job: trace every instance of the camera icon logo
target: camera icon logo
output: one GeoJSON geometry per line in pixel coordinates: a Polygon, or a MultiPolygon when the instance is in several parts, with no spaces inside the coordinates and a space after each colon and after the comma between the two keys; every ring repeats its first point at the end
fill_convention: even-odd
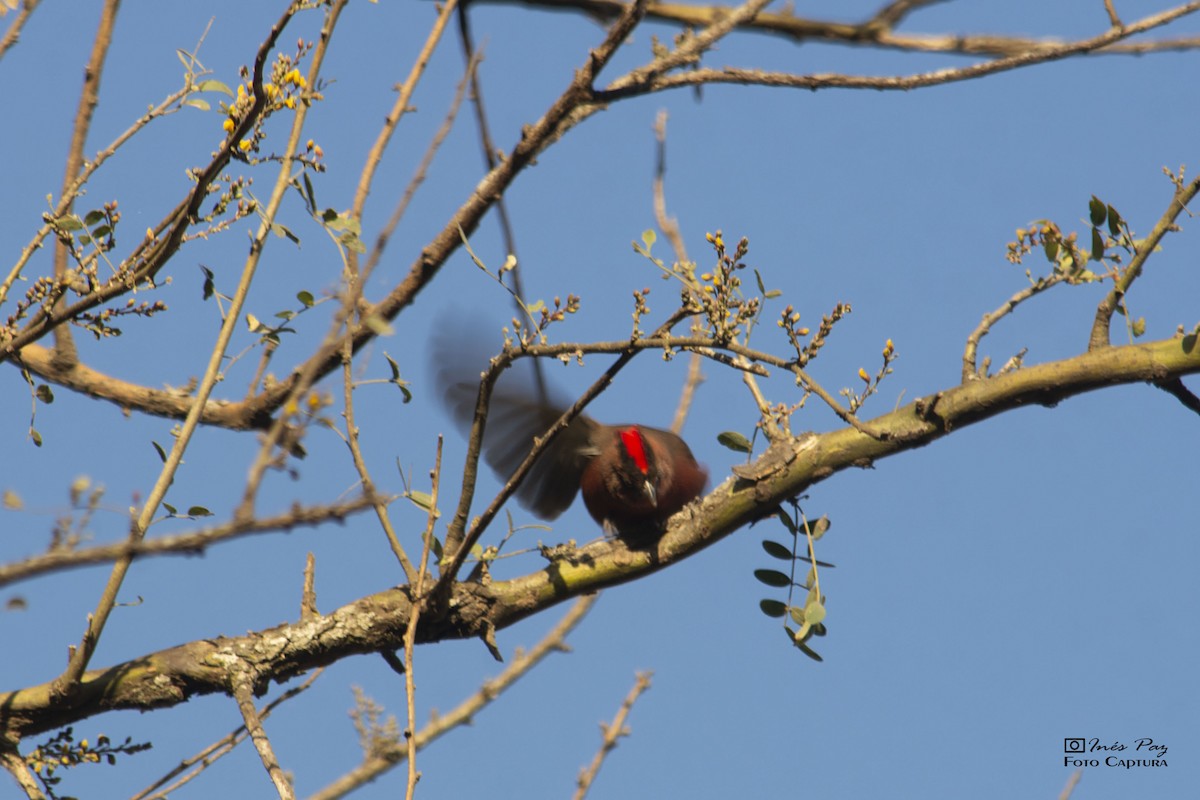
{"type": "Polygon", "coordinates": [[[1064,752],[1071,754],[1081,754],[1086,752],[1086,738],[1064,738],[1064,752]]]}

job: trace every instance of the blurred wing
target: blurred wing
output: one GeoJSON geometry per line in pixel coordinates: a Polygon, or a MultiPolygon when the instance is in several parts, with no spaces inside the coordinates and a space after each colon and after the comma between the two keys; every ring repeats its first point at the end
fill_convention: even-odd
{"type": "MultiPolygon", "coordinates": [[[[489,408],[483,447],[485,459],[500,480],[506,482],[532,449],[535,437],[541,437],[561,415],[565,406],[540,401],[512,383],[522,376],[515,367],[497,383],[489,408]]],[[[578,491],[583,468],[594,454],[591,442],[597,423],[582,415],[574,420],[539,457],[517,492],[519,503],[544,519],[553,520],[571,505],[578,491]]],[[[478,381],[467,380],[467,370],[446,357],[444,349],[439,347],[437,381],[444,389],[447,407],[464,434],[468,433],[473,420],[479,385],[478,381]]]]}

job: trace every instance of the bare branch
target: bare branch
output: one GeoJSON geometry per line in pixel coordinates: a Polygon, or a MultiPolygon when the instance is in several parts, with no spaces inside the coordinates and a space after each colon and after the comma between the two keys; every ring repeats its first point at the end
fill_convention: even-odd
{"type": "Polygon", "coordinates": [[[404,636],[405,666],[404,675],[407,706],[407,726],[404,732],[407,743],[407,753],[408,771],[406,787],[406,800],[413,800],[420,775],[416,768],[416,725],[414,659],[417,628],[421,614],[428,602],[425,587],[429,557],[434,539],[438,513],[437,509],[441,474],[443,439],[438,436],[435,457],[435,465],[431,474],[432,484],[426,528],[423,535],[423,547],[415,584],[412,588],[412,610],[404,636]]]}
{"type": "Polygon", "coordinates": [[[1095,37],[1067,43],[1042,46],[1001,58],[964,67],[945,69],[905,76],[862,76],[831,73],[804,75],[728,67],[719,69],[701,68],[670,75],[653,74],[641,76],[631,72],[630,80],[615,82],[606,89],[596,93],[596,102],[612,102],[619,99],[688,86],[725,83],[796,88],[812,90],[836,88],[902,91],[968,80],[1074,56],[1097,52],[1137,34],[1163,26],[1183,16],[1200,10],[1200,1],[1194,1],[1148,17],[1122,28],[1111,29],[1095,37]]]}
{"type": "Polygon", "coordinates": [[[577,783],[577,790],[573,796],[574,800],[583,800],[608,754],[616,747],[620,738],[629,734],[626,724],[626,720],[634,704],[642,693],[650,687],[651,672],[641,672],[637,674],[635,684],[622,703],[611,724],[601,724],[602,736],[602,744],[589,766],[581,771],[577,783]]]}
{"type": "Polygon", "coordinates": [[[962,382],[987,377],[986,371],[982,372],[976,366],[977,349],[980,340],[989,333],[992,327],[1007,315],[1013,312],[1020,303],[1062,282],[1067,277],[1062,272],[1048,277],[1039,278],[1036,282],[1013,295],[1001,306],[984,316],[980,324],[968,335],[963,357],[962,382]]]}
{"type": "MultiPolygon", "coordinates": [[[[664,535],[649,548],[633,550],[620,541],[597,541],[539,571],[515,579],[485,583],[451,582],[446,603],[422,613],[415,643],[485,636],[567,599],[662,570],[725,537],[777,505],[837,473],[928,444],[957,429],[1026,405],[1054,405],[1069,397],[1103,387],[1168,379],[1200,372],[1200,351],[1193,336],[1149,343],[1101,348],[1064,360],[1040,364],[947,389],[871,420],[871,425],[889,435],[878,439],[848,427],[795,440],[789,457],[777,448],[758,460],[765,466],[750,480],[726,481],[701,502],[676,514],[664,535]]],[[[199,640],[82,676],[77,694],[53,700],[49,683],[0,695],[0,728],[12,735],[30,735],[108,710],[174,705],[197,695],[228,691],[228,676],[219,665],[236,658],[254,663],[256,680],[265,684],[354,654],[401,648],[412,602],[405,588],[397,588],[367,596],[321,617],[240,637],[199,640]]]]}
{"type": "MultiPolygon", "coordinates": [[[[564,638],[576,627],[599,597],[599,593],[580,596],[568,612],[541,641],[527,652],[518,651],[510,660],[509,666],[497,677],[488,681],[473,695],[446,714],[440,714],[413,737],[416,749],[420,750],[448,732],[462,725],[471,723],[475,716],[552,652],[569,650],[564,638]]],[[[406,759],[407,748],[396,748],[385,752],[369,754],[360,765],[312,795],[308,800],[332,800],[343,797],[358,787],[374,780],[406,759]]]]}
{"type": "MultiPolygon", "coordinates": [[[[108,0],[104,5],[88,64],[84,72],[84,80],[73,126],[63,181],[62,195],[67,197],[71,185],[77,178],[82,166],[84,148],[90,128],[94,111],[99,102],[99,86],[112,40],[119,0],[108,0]]],[[[78,359],[72,335],[69,326],[59,325],[53,329],[56,360],[70,364],[78,359]]],[[[68,264],[68,247],[59,239],[55,244],[53,273],[57,282],[65,283],[68,264]]],[[[60,293],[53,305],[55,313],[61,314],[65,306],[65,297],[60,293]]],[[[67,211],[72,209],[68,204],[67,211]]]]}
{"type": "MultiPolygon", "coordinates": [[[[1003,57],[1061,44],[1060,40],[989,34],[956,33],[944,34],[897,34],[892,30],[914,7],[933,4],[936,0],[907,1],[897,0],[864,22],[852,23],[798,17],[789,10],[776,13],[762,13],[739,24],[741,30],[780,36],[794,40],[798,44],[813,41],[862,47],[873,47],[915,52],[930,52],[1003,57]]],[[[646,15],[651,19],[675,23],[683,28],[701,28],[730,13],[726,5],[700,5],[660,2],[650,6],[646,15]]],[[[622,0],[485,0],[490,2],[563,10],[576,10],[590,17],[603,20],[612,19],[629,6],[622,0]]],[[[1097,54],[1133,54],[1200,47],[1200,40],[1195,36],[1146,42],[1114,44],[1098,50],[1097,54]]]]}
{"type": "Polygon", "coordinates": [[[72,550],[56,550],[16,562],[0,565],[0,586],[51,572],[84,566],[111,562],[126,558],[163,555],[197,555],[216,544],[252,534],[290,530],[302,526],[314,526],[332,521],[339,521],[371,506],[375,499],[366,494],[342,503],[318,506],[295,506],[283,514],[267,517],[233,521],[194,532],[111,544],[72,550]]]}
{"type": "Polygon", "coordinates": [[[295,800],[295,795],[290,782],[280,766],[262,724],[262,720],[255,706],[251,679],[244,675],[235,675],[232,679],[232,691],[244,721],[244,725],[252,740],[263,764],[276,788],[280,800],[295,800]]]}
{"type": "MultiPolygon", "coordinates": [[[[200,775],[205,770],[219,759],[230,752],[245,739],[248,733],[244,725],[233,730],[226,736],[216,741],[193,756],[183,759],[180,764],[150,786],[130,798],[130,800],[167,800],[170,794],[200,775]]],[[[325,670],[317,668],[301,684],[286,691],[258,711],[258,720],[266,720],[276,707],[306,691],[325,670]]]]}
{"type": "Polygon", "coordinates": [[[41,0],[24,0],[21,9],[4,35],[0,40],[0,59],[4,56],[11,47],[16,44],[27,21],[39,4],[41,0]]]}

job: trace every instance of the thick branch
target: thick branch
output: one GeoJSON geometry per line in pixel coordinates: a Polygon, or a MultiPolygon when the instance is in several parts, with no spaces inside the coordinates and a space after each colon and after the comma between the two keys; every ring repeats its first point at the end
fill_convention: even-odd
{"type": "MultiPolygon", "coordinates": [[[[1034,366],[957,386],[872,420],[871,425],[890,434],[879,440],[850,427],[774,445],[750,467],[755,479],[727,479],[700,504],[677,514],[663,538],[645,549],[631,549],[621,541],[598,541],[536,572],[505,582],[453,584],[446,603],[424,611],[416,632],[417,643],[484,636],[573,597],[644,576],[686,558],[774,509],[778,504],[838,472],[930,443],[954,430],[1016,408],[1035,404],[1051,406],[1068,397],[1110,385],[1167,380],[1200,371],[1200,348],[1195,334],[1152,343],[1104,348],[1064,360],[1034,366]]],[[[362,598],[331,613],[240,637],[199,640],[85,675],[75,695],[55,701],[47,684],[0,695],[0,728],[11,737],[44,732],[108,710],[152,708],[177,704],[197,695],[228,691],[228,665],[234,658],[245,662],[260,682],[255,689],[355,654],[400,648],[412,607],[406,586],[362,598]]]]}

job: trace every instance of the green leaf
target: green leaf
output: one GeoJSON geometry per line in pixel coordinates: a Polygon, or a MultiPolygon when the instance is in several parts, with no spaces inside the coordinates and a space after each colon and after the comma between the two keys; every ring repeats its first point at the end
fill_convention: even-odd
{"type": "Polygon", "coordinates": [[[167,459],[167,455],[164,449],[156,442],[152,441],[153,446],[159,456],[161,461],[165,463],[167,459]]]}
{"type": "Polygon", "coordinates": [[[787,605],[777,600],[767,599],[762,599],[759,604],[762,611],[767,617],[778,618],[785,616],[787,612],[787,605]]]}
{"type": "Polygon", "coordinates": [[[183,105],[190,106],[202,111],[207,111],[211,109],[211,105],[205,100],[201,98],[191,98],[184,101],[183,105]]]}
{"type": "Polygon", "coordinates": [[[750,453],[753,449],[749,439],[739,432],[733,431],[726,431],[718,435],[718,443],[727,448],[736,452],[750,453]]]}
{"type": "Polygon", "coordinates": [[[1104,238],[1099,229],[1094,227],[1091,232],[1091,259],[1097,261],[1104,259],[1105,249],[1104,238]]]}
{"type": "Polygon", "coordinates": [[[36,398],[47,405],[53,403],[55,398],[51,389],[48,385],[40,384],[35,391],[36,398]]]}
{"type": "Polygon", "coordinates": [[[804,653],[808,657],[817,662],[823,662],[823,658],[803,642],[797,641],[795,643],[796,647],[804,653]]]}
{"type": "Polygon", "coordinates": [[[1098,227],[1104,224],[1106,216],[1106,205],[1093,194],[1089,202],[1089,209],[1090,219],[1092,226],[1098,227]]]}
{"type": "Polygon", "coordinates": [[[300,244],[300,239],[285,226],[278,223],[273,223],[271,226],[271,231],[277,236],[289,239],[289,240],[298,245],[300,244]]]}
{"type": "Polygon", "coordinates": [[[201,92],[212,91],[216,91],[231,97],[235,96],[233,92],[224,82],[214,79],[207,79],[196,84],[196,90],[201,92]]]}
{"type": "Polygon", "coordinates": [[[296,296],[298,301],[307,308],[311,308],[314,304],[315,301],[313,295],[307,291],[299,291],[296,296]]]}
{"type": "Polygon", "coordinates": [[[411,502],[426,511],[433,509],[433,500],[431,495],[427,493],[418,491],[410,491],[406,495],[411,502]]]}
{"type": "Polygon", "coordinates": [[[255,315],[248,313],[246,315],[246,321],[250,332],[257,333],[265,329],[264,327],[255,315]]]}
{"type": "Polygon", "coordinates": [[[1120,233],[1121,226],[1124,221],[1120,214],[1111,205],[1107,205],[1107,212],[1108,227],[1111,235],[1115,237],[1120,233]]]}
{"type": "Polygon", "coordinates": [[[304,194],[305,199],[311,213],[315,214],[316,208],[315,190],[311,180],[307,171],[303,172],[304,194]]]}
{"type": "Polygon", "coordinates": [[[186,515],[193,517],[205,517],[212,516],[212,512],[202,506],[190,506],[186,515]]]}
{"type": "Polygon", "coordinates": [[[764,569],[758,569],[753,572],[756,579],[767,585],[775,587],[788,587],[791,583],[791,579],[786,575],[776,570],[764,569]]]}
{"type": "Polygon", "coordinates": [[[392,375],[391,381],[396,381],[400,379],[400,371],[397,363],[390,355],[385,352],[385,357],[391,369],[392,375]]]}
{"type": "Polygon", "coordinates": [[[1132,334],[1136,339],[1144,335],[1146,328],[1146,323],[1144,317],[1139,317],[1138,319],[1132,322],[1131,327],[1132,334]]]}
{"type": "Polygon", "coordinates": [[[804,621],[812,625],[815,625],[822,622],[826,615],[826,609],[819,602],[806,605],[803,612],[804,621]]]}
{"type": "Polygon", "coordinates": [[[177,509],[169,503],[163,502],[162,505],[168,512],[172,516],[177,516],[177,509]]]}
{"type": "Polygon", "coordinates": [[[793,558],[792,550],[777,542],[769,540],[762,540],[762,547],[767,554],[780,560],[791,561],[793,558]]]}
{"type": "Polygon", "coordinates": [[[82,230],[84,226],[82,222],[74,215],[66,214],[54,220],[53,225],[60,230],[69,232],[82,230]]]}
{"type": "Polygon", "coordinates": [[[36,429],[31,426],[29,430],[29,435],[35,446],[40,448],[42,446],[43,442],[42,438],[40,434],[36,429]]]}
{"type": "Polygon", "coordinates": [[[95,209],[88,212],[83,219],[84,225],[90,227],[106,217],[102,210],[95,209]]]}
{"type": "Polygon", "coordinates": [[[202,292],[202,300],[207,300],[212,297],[215,289],[214,280],[214,274],[212,270],[200,264],[200,268],[205,276],[202,292]]]}
{"type": "Polygon", "coordinates": [[[799,531],[794,520],[790,517],[782,507],[779,507],[776,512],[776,516],[788,531],[794,537],[798,535],[799,531]]]}
{"type": "Polygon", "coordinates": [[[650,250],[657,239],[656,232],[652,229],[647,229],[642,233],[641,238],[648,252],[650,250]]]}
{"type": "Polygon", "coordinates": [[[831,523],[827,516],[824,515],[815,521],[808,523],[808,529],[814,541],[818,540],[831,528],[831,523]]]}

